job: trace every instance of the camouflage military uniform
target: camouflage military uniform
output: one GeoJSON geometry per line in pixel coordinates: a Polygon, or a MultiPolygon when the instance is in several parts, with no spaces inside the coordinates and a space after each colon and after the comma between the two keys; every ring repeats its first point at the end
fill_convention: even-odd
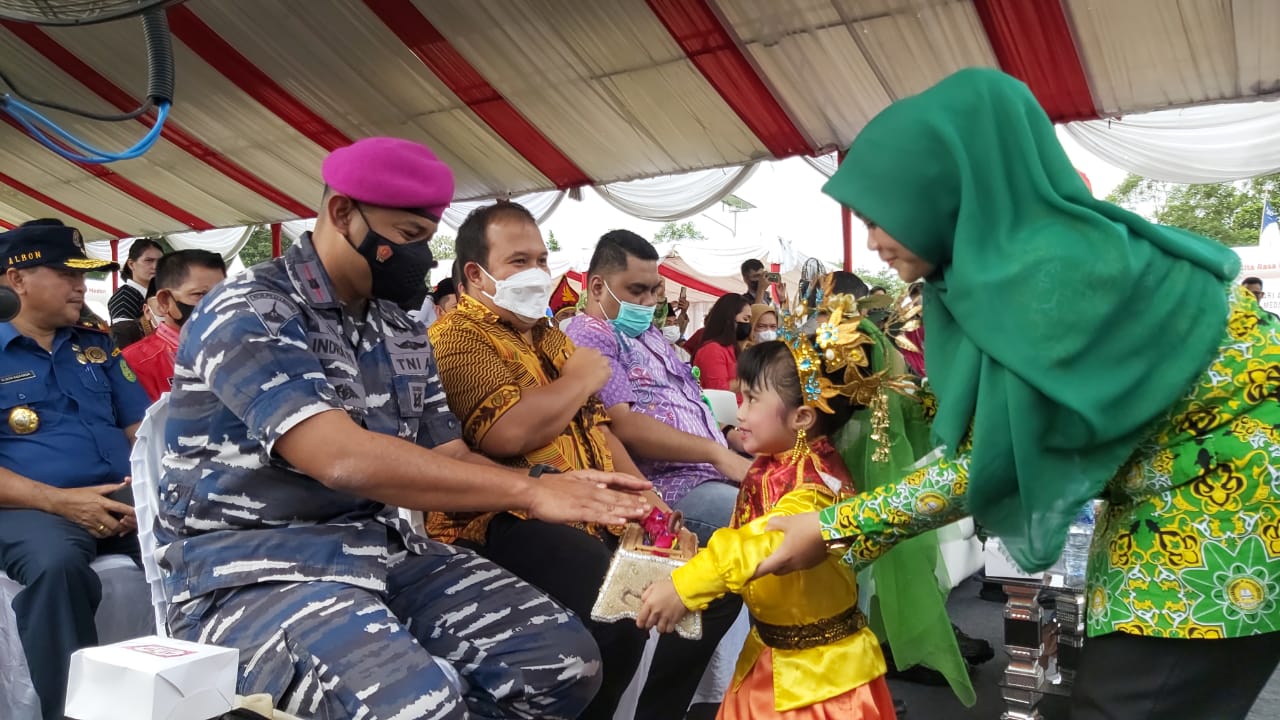
{"type": "Polygon", "coordinates": [[[598,650],[577,619],[538,591],[480,557],[420,537],[379,503],[334,491],[293,470],[270,450],[283,433],[314,414],[339,408],[368,429],[433,447],[459,438],[459,423],[446,406],[424,330],[391,303],[373,300],[363,321],[350,316],[341,305],[307,235],[282,258],[256,267],[209,294],[184,328],[171,395],[157,533],[167,590],[172,600],[169,623],[174,636],[241,649],[240,693],[269,692],[282,709],[314,718],[574,718],[598,688],[598,650]],[[431,656],[447,659],[466,681],[465,696],[452,689],[431,656]]]}

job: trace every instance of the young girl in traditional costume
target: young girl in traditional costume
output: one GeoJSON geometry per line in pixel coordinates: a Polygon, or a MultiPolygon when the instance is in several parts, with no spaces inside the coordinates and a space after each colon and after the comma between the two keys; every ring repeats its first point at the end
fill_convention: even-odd
{"type": "Polygon", "coordinates": [[[773,550],[780,536],[764,530],[770,517],[817,511],[852,496],[856,491],[848,470],[828,436],[846,422],[853,407],[867,404],[877,393],[882,376],[863,377],[871,338],[857,329],[860,318],[851,296],[836,296],[823,303],[831,317],[818,327],[817,339],[795,333],[795,322],[784,321],[784,341],[768,341],[749,348],[738,360],[738,373],[744,400],[738,419],[745,449],[758,456],[742,485],[731,528],[717,531],[703,550],[666,580],[648,587],[637,623],[668,633],[687,612],[701,609],[729,591],[742,595],[752,617],[752,629],[738,661],[735,676],[717,717],[722,719],[853,720],[891,720],[896,717],[884,674],[887,668],[876,637],[859,609],[857,581],[835,558],[805,571],[783,577],[771,576],[748,583],[758,563],[773,550]]]}

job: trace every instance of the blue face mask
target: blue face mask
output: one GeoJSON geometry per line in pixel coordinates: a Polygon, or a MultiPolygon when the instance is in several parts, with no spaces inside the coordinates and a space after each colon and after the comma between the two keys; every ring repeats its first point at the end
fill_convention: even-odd
{"type": "Polygon", "coordinates": [[[635,338],[639,336],[651,326],[656,308],[623,301],[618,299],[606,282],[604,287],[619,304],[619,310],[616,317],[610,320],[613,326],[620,332],[629,337],[635,338]]]}

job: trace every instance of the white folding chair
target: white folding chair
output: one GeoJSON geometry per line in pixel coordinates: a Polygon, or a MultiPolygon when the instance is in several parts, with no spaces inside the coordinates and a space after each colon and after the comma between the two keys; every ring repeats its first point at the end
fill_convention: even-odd
{"type": "Polygon", "coordinates": [[[159,485],[162,474],[161,460],[164,452],[164,433],[169,397],[167,392],[149,408],[143,421],[137,432],[131,458],[134,503],[137,519],[142,561],[146,578],[150,586],[152,604],[156,625],[156,634],[167,637],[167,611],[169,603],[156,557],[157,545],[154,532],[159,496],[159,485]]]}

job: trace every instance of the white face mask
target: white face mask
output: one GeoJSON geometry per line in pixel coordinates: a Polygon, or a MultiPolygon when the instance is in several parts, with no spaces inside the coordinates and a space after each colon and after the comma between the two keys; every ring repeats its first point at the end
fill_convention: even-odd
{"type": "Polygon", "coordinates": [[[769,342],[777,339],[777,331],[773,330],[764,330],[755,332],[755,340],[760,343],[769,342]]]}
{"type": "Polygon", "coordinates": [[[670,326],[666,326],[662,328],[662,333],[666,341],[670,344],[674,344],[679,341],[681,334],[679,326],[675,325],[670,326]]]}
{"type": "Polygon", "coordinates": [[[502,280],[497,280],[482,267],[481,269],[495,284],[494,294],[484,293],[497,307],[507,310],[526,322],[536,322],[546,317],[550,296],[553,289],[553,281],[549,273],[537,267],[522,271],[502,280]]]}

